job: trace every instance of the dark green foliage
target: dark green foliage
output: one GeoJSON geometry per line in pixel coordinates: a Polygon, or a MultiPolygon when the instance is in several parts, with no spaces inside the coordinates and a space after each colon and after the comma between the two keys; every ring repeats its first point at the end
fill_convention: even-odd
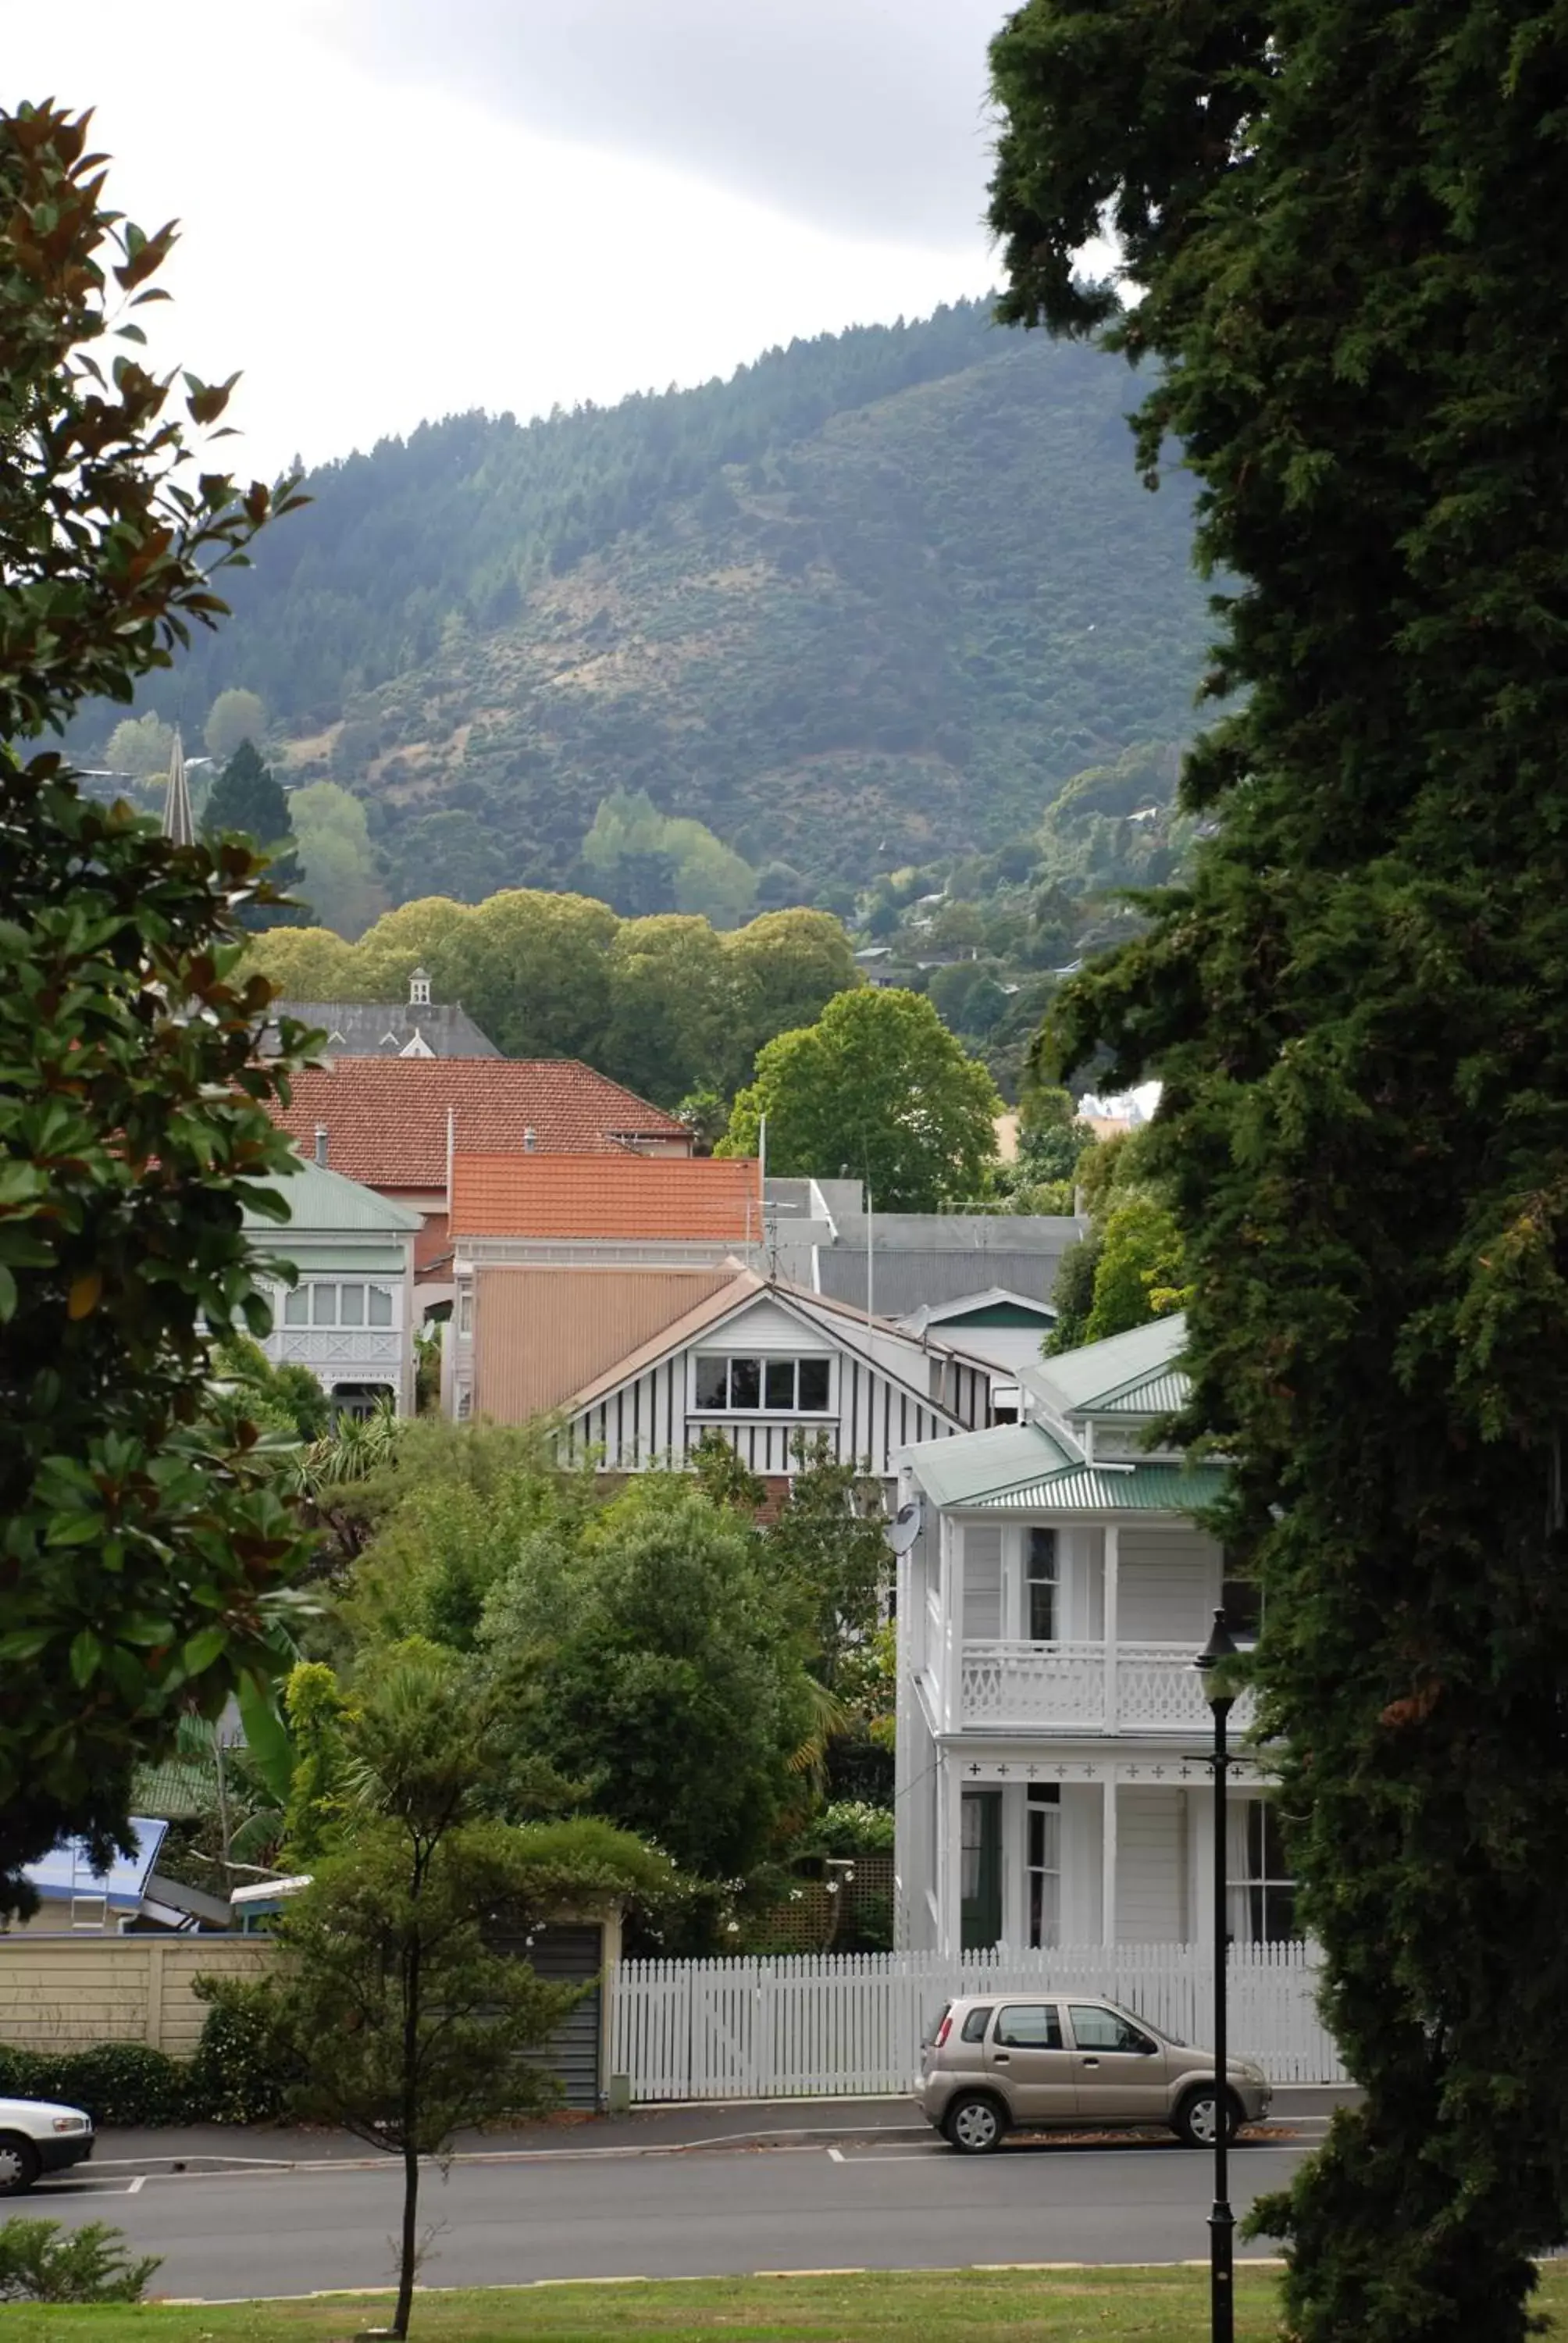
{"type": "MultiPolygon", "coordinates": [[[[286,793],[248,738],[240,744],[214,784],[202,810],[203,836],[215,840],[227,832],[245,836],[267,855],[269,883],[279,895],[297,896],[302,879],[286,793]]],[[[250,930],[301,924],[305,915],[300,907],[261,903],[244,908],[240,924],[250,930]]]]}
{"type": "Polygon", "coordinates": [[[196,2054],[183,2074],[187,2097],[186,2120],[246,2125],[274,2121],[281,2114],[286,2095],[298,2085],[299,2074],[275,2040],[243,1981],[209,1976],[196,1979],[195,1992],[209,2005],[196,2054]]]}
{"type": "Polygon", "coordinates": [[[137,2302],[161,2263],[162,2257],[130,2258],[123,2233],[104,2222],[91,2221],[67,2231],[62,2223],[45,2218],[14,2217],[0,2225],[0,2302],[36,2301],[61,2304],[105,2304],[137,2302]]]}
{"type": "Polygon", "coordinates": [[[1255,1555],[1268,1605],[1257,1661],[1265,1724],[1282,1737],[1282,1792],[1303,1919],[1326,1949],[1325,2010],[1365,2098],[1261,2220],[1292,2240],[1285,2320],[1303,2343],[1512,2343],[1527,2332],[1534,2256],[1560,2238],[1568,2185],[1568,1746],[1562,1707],[1568,1594],[1562,1429],[1568,1395],[1568,913],[1564,902],[1568,439],[1563,213],[1568,191],[1559,25],[1523,2],[1177,10],[1138,0],[1084,14],[1030,0],[994,52],[1005,121],[992,220],[1008,240],[1010,316],[1081,329],[1111,306],[1070,284],[1070,256],[1108,207],[1145,296],[1116,329],[1128,349],[1172,360],[1142,413],[1143,461],[1173,432],[1202,482],[1201,551],[1242,579],[1222,616],[1213,682],[1249,697],[1194,752],[1182,795],[1218,825],[1144,938],[1070,988],[1057,1023],[1063,1063],[1108,1048],[1116,1083],[1158,1070],[1167,1085],[1149,1161],[1179,1211],[1191,1284],[1192,1425],[1237,1458],[1232,1543],[1255,1555]]]}
{"type": "Polygon", "coordinates": [[[40,2097],[83,2108],[97,2126],[166,2126],[198,2119],[199,2102],[192,2096],[189,2068],[163,2052],[136,2043],[111,2043],[79,2051],[54,2052],[0,2045],[0,2095],[40,2097]]]}
{"type": "MultiPolygon", "coordinates": [[[[240,1435],[228,1439],[199,1417],[211,1330],[266,1323],[241,1222],[245,1205],[284,1212],[266,1182],[287,1152],[258,1101],[286,1085],[288,1060],[263,1071],[253,1056],[269,988],[240,970],[236,910],[268,898],[259,864],[238,844],[177,850],[126,809],[86,802],[54,752],[26,753],[95,694],[127,701],[136,682],[224,611],[212,575],[238,559],[276,499],[215,473],[186,480],[182,424],[165,413],[172,388],[103,346],[108,307],[156,275],[173,230],[150,237],[99,206],[101,158],[85,156],[85,123],[25,107],[0,115],[0,1909],[31,1900],[17,1871],[66,1831],[84,1835],[98,1861],[126,1838],[131,1780],[137,1762],[169,1752],[182,1711],[216,1712],[243,1676],[273,1664],[281,1584],[303,1557],[297,1524],[240,1435]]],[[[198,427],[216,419],[227,394],[187,377],[186,412],[198,427]]]]}
{"type": "MultiPolygon", "coordinates": [[[[572,884],[579,844],[607,789],[646,791],[661,814],[701,820],[755,867],[781,860],[795,874],[789,900],[816,901],[900,863],[998,843],[1030,828],[1067,778],[1138,741],[1184,739],[1201,658],[1202,605],[1187,560],[1188,499],[1181,486],[1151,502],[1123,468],[1125,387],[1114,364],[1091,352],[1016,347],[977,301],[905,327],[859,328],[770,353],[728,382],[537,421],[456,417],[310,476],[310,511],[260,551],[233,641],[203,648],[163,698],[207,697],[225,680],[252,683],[281,729],[297,739],[347,719],[331,758],[334,777],[372,789],[387,820],[380,839],[400,893],[572,884]],[[407,840],[449,812],[467,813],[488,843],[488,863],[445,863],[432,883],[407,840]]],[[[618,901],[647,912],[682,907],[652,867],[618,901]]]]}
{"type": "Polygon", "coordinates": [[[768,1564],[798,1603],[817,1655],[816,1671],[830,1686],[836,1684],[839,1659],[846,1644],[856,1645],[874,1630],[891,1572],[879,1485],[863,1475],[853,1463],[836,1459],[826,1433],[809,1437],[798,1433],[792,1445],[795,1466],[789,1500],[763,1534],[768,1564]]]}

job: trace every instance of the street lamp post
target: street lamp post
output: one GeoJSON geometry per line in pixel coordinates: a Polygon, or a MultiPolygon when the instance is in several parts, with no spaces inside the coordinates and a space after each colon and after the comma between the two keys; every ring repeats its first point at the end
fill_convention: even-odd
{"type": "Polygon", "coordinates": [[[1194,1663],[1203,1676],[1204,1692],[1214,1719],[1214,1739],[1210,1762],[1213,1776],[1213,1891],[1214,1993],[1213,2043],[1215,2071],[1214,2198],[1209,2222],[1211,2236],[1211,2329],[1212,2343],[1234,2343],[1233,2218],[1228,2190],[1229,2118],[1227,1967],[1226,1799],[1229,1768],[1228,1722],[1234,1697],[1215,1672],[1238,1653],[1222,1609],[1218,1609],[1207,1645],[1194,1663]]]}

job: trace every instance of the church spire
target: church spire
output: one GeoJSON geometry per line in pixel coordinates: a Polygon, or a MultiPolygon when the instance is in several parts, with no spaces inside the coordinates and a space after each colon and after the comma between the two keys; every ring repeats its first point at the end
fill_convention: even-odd
{"type": "Polygon", "coordinates": [[[180,731],[177,725],[175,729],[162,825],[165,837],[176,845],[188,846],[195,843],[195,827],[186,778],[180,731]]]}

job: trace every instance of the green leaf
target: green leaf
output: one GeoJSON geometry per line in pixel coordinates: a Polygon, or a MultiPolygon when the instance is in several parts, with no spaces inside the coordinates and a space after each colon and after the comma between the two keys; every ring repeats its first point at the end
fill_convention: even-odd
{"type": "Polygon", "coordinates": [[[80,1629],[72,1641],[69,1651],[69,1668],[74,1682],[80,1687],[85,1687],[98,1670],[104,1656],[104,1645],[99,1636],[91,1630],[80,1629]]]}
{"type": "Polygon", "coordinates": [[[200,1631],[185,1644],[179,1659],[186,1675],[194,1676],[205,1672],[227,1649],[230,1640],[228,1629],[219,1626],[212,1626],[200,1631]]]}

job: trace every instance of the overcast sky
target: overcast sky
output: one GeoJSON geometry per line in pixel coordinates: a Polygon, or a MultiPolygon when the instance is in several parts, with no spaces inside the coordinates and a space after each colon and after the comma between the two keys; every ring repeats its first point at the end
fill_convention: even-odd
{"type": "Polygon", "coordinates": [[[257,473],[342,453],[428,417],[476,406],[529,413],[725,372],[779,340],[927,310],[990,285],[995,267],[981,222],[988,170],[984,52],[1007,0],[163,0],[151,18],[115,0],[0,0],[0,65],[6,104],[45,96],[96,109],[95,141],[114,156],[111,197],[149,231],[173,214],[185,223],[158,348],[209,377],[244,368],[231,417],[246,432],[226,460],[257,473]]]}

